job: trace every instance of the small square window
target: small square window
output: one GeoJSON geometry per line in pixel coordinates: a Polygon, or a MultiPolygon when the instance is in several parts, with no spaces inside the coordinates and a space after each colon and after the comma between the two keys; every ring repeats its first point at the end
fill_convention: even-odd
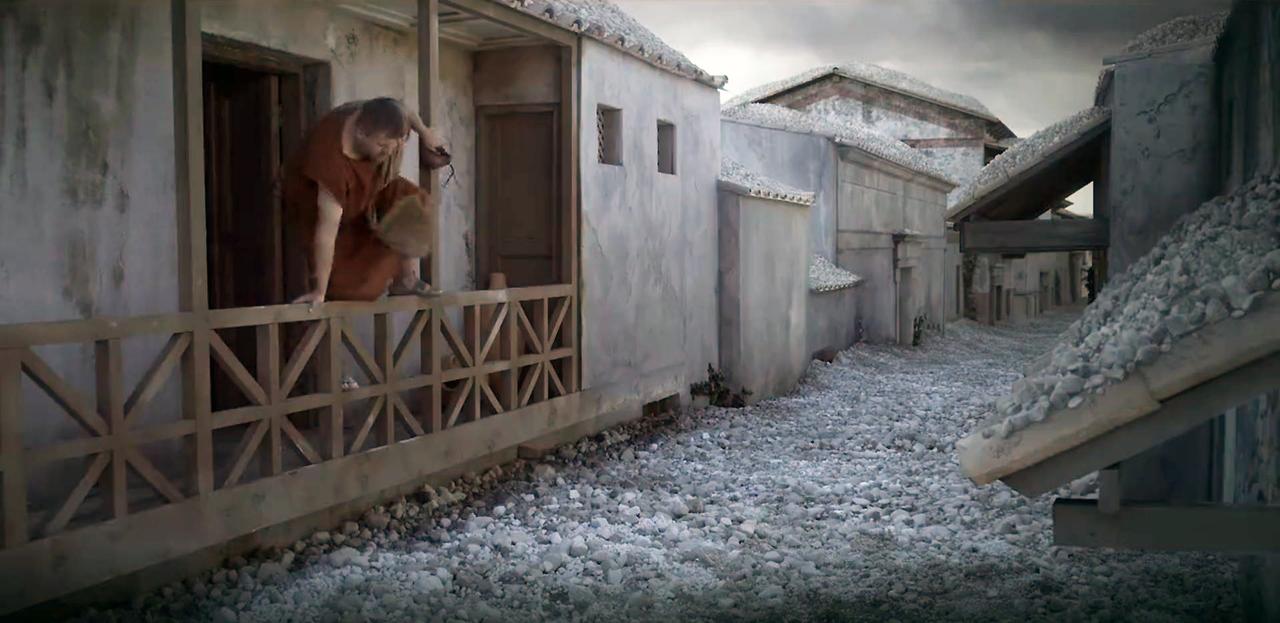
{"type": "Polygon", "coordinates": [[[659,172],[669,174],[676,174],[676,129],[673,124],[663,121],[658,121],[657,128],[658,168],[659,172]]]}
{"type": "Polygon", "coordinates": [[[616,108],[600,105],[597,109],[598,154],[599,162],[605,164],[622,165],[622,111],[616,108]]]}

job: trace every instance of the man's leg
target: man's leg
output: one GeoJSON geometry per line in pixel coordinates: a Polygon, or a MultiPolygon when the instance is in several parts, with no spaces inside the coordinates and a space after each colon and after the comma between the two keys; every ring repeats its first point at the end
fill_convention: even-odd
{"type": "Polygon", "coordinates": [[[391,295],[407,295],[411,294],[425,296],[435,292],[431,285],[420,278],[419,258],[405,256],[401,258],[400,269],[389,290],[391,295]]]}

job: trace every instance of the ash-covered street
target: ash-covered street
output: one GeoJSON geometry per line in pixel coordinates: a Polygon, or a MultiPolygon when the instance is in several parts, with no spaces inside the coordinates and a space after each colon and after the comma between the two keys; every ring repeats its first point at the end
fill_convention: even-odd
{"type": "Polygon", "coordinates": [[[1029,324],[993,328],[962,321],[917,349],[858,345],[830,364],[816,363],[795,393],[742,410],[707,409],[629,425],[565,449],[553,461],[512,466],[407,499],[293,546],[165,589],[120,610],[84,612],[78,620],[346,621],[723,620],[901,621],[940,620],[1216,621],[1240,618],[1232,560],[1200,554],[1139,554],[1052,548],[1048,497],[1028,501],[1001,485],[977,488],[960,474],[951,443],[973,430],[982,405],[1009,387],[1024,364],[1044,350],[1075,316],[1054,311],[1029,324]]]}

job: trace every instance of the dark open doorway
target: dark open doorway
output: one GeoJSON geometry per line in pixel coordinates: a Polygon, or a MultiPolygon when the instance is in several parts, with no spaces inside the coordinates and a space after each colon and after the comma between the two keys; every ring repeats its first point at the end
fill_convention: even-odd
{"type": "MultiPolygon", "coordinates": [[[[203,81],[206,230],[209,305],[213,309],[281,304],[306,290],[306,259],[287,251],[298,247],[283,211],[279,180],[283,163],[300,145],[306,128],[329,108],[329,69],[326,63],[207,34],[203,38],[203,81]]],[[[232,329],[221,335],[238,358],[252,369],[255,356],[255,337],[252,329],[232,329]]],[[[243,405],[246,400],[224,374],[215,367],[212,390],[215,410],[243,405]]]]}

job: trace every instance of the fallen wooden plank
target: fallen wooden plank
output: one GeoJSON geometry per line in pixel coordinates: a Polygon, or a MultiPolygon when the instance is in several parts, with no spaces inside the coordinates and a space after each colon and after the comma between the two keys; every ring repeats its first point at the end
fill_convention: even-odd
{"type": "Polygon", "coordinates": [[[1164,400],[1272,354],[1280,351],[1280,304],[1280,294],[1266,293],[1256,311],[1240,318],[1226,320],[1184,337],[1152,364],[1139,369],[1123,381],[1107,387],[1103,394],[1082,394],[1086,401],[1075,409],[1061,409],[1050,413],[1046,420],[1004,438],[997,435],[983,437],[981,429],[956,442],[956,449],[962,469],[976,484],[986,484],[1045,461],[1156,411],[1164,400]]]}
{"type": "Polygon", "coordinates": [[[1096,500],[1076,499],[1057,499],[1053,505],[1054,544],[1059,546],[1180,551],[1257,552],[1280,550],[1280,506],[1236,506],[1214,505],[1174,506],[1158,504],[1137,504],[1121,506],[1115,513],[1103,513],[1096,500]]]}
{"type": "Polygon", "coordinates": [[[1280,354],[1273,354],[1180,394],[1162,403],[1158,410],[1081,445],[1048,458],[1032,466],[1005,476],[1001,480],[1024,495],[1033,496],[1043,494],[1077,478],[1133,457],[1150,448],[1182,435],[1221,413],[1280,384],[1280,354]]]}

